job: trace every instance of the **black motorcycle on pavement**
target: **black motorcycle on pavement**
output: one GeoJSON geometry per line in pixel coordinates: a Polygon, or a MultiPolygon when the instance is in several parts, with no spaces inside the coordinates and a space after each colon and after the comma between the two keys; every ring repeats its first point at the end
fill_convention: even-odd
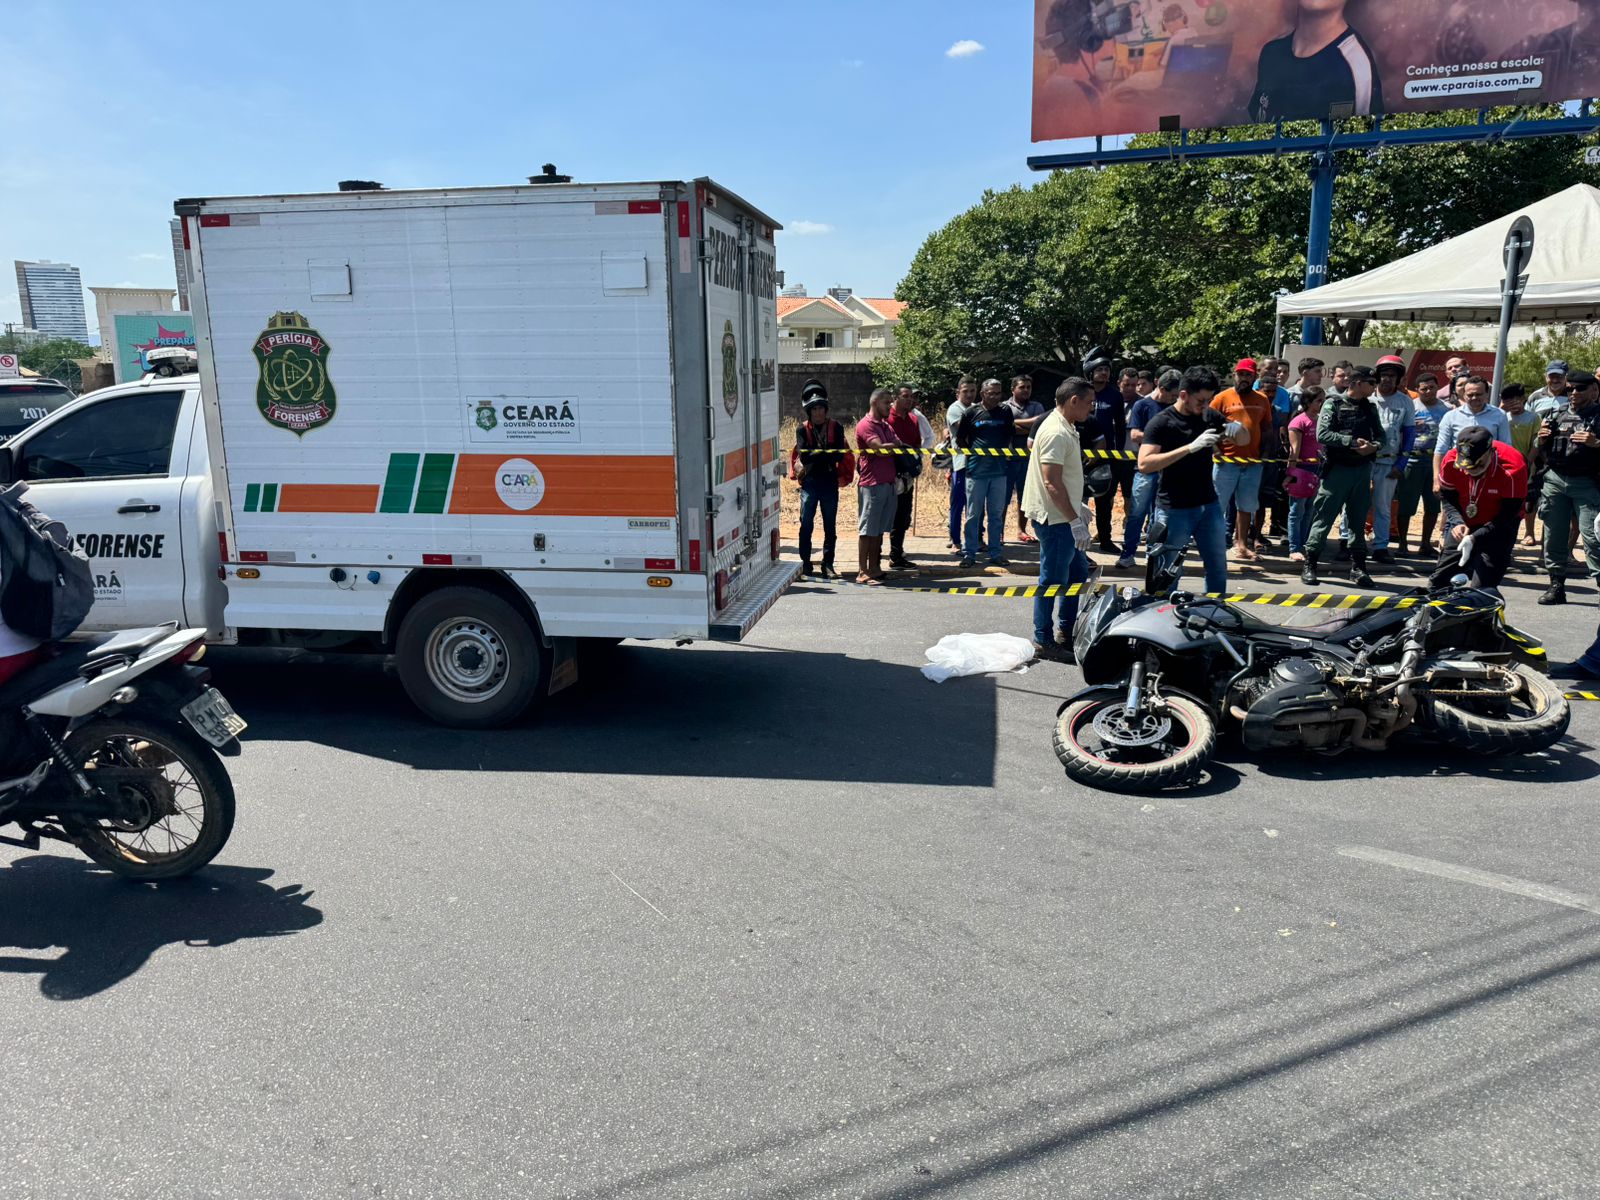
{"type": "Polygon", "coordinates": [[[1256,752],[1383,750],[1401,733],[1415,730],[1477,755],[1525,754],[1550,747],[1565,735],[1571,714],[1561,689],[1544,677],[1548,669],[1541,644],[1505,623],[1502,599],[1459,576],[1447,588],[1392,597],[1381,607],[1266,607],[1171,592],[1183,556],[1166,551],[1152,555],[1145,590],[1104,588],[1083,608],[1074,632],[1075,656],[1089,687],[1060,706],[1054,742],[1057,755],[1071,778],[1099,789],[1138,792],[1189,784],[1201,776],[1213,754],[1219,724],[1236,725],[1244,748],[1256,752]]]}

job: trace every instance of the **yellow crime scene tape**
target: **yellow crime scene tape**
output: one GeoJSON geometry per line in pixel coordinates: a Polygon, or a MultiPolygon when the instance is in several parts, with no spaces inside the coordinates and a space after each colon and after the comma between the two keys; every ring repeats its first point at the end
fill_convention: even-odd
{"type": "MultiPolygon", "coordinates": [[[[970,449],[948,448],[943,450],[921,447],[869,447],[853,450],[797,449],[796,454],[807,455],[852,453],[862,455],[926,455],[943,454],[979,457],[1030,457],[1031,451],[1025,448],[970,449]]],[[[1085,459],[1136,462],[1139,454],[1133,451],[1086,450],[1081,452],[1085,459]]],[[[1251,458],[1213,454],[1214,461],[1248,465],[1289,463],[1297,460],[1277,458],[1251,458]]],[[[1305,459],[1300,461],[1309,464],[1317,463],[1318,459],[1305,459]]]]}
{"type": "Polygon", "coordinates": [[[1572,701],[1600,702],[1600,693],[1584,691],[1573,691],[1565,694],[1565,699],[1572,701]]]}
{"type": "MultiPolygon", "coordinates": [[[[1319,593],[1207,593],[1195,598],[1217,600],[1232,604],[1334,611],[1376,611],[1388,608],[1403,610],[1418,608],[1465,611],[1468,607],[1416,596],[1401,597],[1376,595],[1319,593]]],[[[1102,581],[1098,584],[939,587],[917,587],[889,584],[876,585],[879,591],[943,595],[956,597],[1026,599],[1074,597],[1116,586],[1102,581]]],[[[1543,657],[1546,652],[1541,644],[1502,622],[1503,633],[1532,657],[1543,657]]],[[[841,579],[845,586],[872,587],[841,579]]],[[[1584,693],[1577,698],[1590,699],[1591,695],[1584,693]]]]}

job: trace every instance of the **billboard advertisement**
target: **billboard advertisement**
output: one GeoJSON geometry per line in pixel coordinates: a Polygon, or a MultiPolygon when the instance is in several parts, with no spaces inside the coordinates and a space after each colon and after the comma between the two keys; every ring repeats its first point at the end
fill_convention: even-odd
{"type": "Polygon", "coordinates": [[[142,314],[117,314],[112,317],[115,343],[113,358],[116,382],[141,379],[148,370],[148,354],[151,350],[169,347],[195,348],[194,324],[191,314],[180,312],[142,314]]]}
{"type": "Polygon", "coordinates": [[[1033,141],[1305,119],[1468,108],[1580,98],[1600,93],[1600,56],[1589,50],[1600,33],[1600,0],[1185,0],[1035,0],[1033,141]]]}

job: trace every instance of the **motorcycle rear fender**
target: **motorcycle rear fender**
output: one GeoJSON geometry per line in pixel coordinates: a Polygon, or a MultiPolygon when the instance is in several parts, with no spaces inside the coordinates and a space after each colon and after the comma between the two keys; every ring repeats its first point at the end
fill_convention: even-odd
{"type": "Polygon", "coordinates": [[[144,651],[133,661],[106,671],[92,679],[76,678],[30,703],[28,707],[38,714],[75,718],[85,716],[102,708],[117,690],[162,665],[193,643],[206,637],[202,629],[187,629],[174,632],[144,651]]]}

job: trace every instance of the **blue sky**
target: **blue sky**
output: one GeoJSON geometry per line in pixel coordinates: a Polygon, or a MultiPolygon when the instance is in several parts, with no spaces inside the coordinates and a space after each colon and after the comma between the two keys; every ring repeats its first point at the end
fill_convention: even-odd
{"type": "Polygon", "coordinates": [[[549,160],[581,180],[714,177],[797,231],[780,235],[779,267],[814,293],[839,283],[869,295],[890,295],[924,236],[993,188],[1037,178],[1028,171],[1032,4],[1022,0],[990,6],[944,0],[775,4],[763,2],[384,4],[325,0],[316,4],[145,6],[77,0],[7,0],[7,46],[0,72],[0,321],[20,319],[10,259],[48,258],[81,266],[85,285],[173,286],[166,223],[176,196],[329,190],[339,178],[373,178],[393,187],[516,183],[549,160]],[[963,40],[985,49],[954,58],[946,52],[963,40]]]}

